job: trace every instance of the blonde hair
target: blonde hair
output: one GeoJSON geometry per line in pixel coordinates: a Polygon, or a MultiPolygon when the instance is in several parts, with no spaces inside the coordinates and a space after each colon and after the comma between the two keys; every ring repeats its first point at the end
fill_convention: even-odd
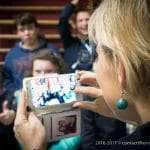
{"type": "Polygon", "coordinates": [[[98,47],[108,47],[111,51],[113,55],[114,53],[124,66],[126,78],[126,83],[125,88],[132,94],[136,96],[148,96],[150,91],[150,4],[149,0],[103,0],[100,5],[93,14],[89,22],[89,36],[90,40],[94,42],[98,47]]]}

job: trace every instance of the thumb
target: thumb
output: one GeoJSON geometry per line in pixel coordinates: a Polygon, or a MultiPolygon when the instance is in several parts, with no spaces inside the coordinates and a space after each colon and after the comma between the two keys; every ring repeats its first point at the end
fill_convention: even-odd
{"type": "Polygon", "coordinates": [[[8,109],[8,101],[6,99],[3,103],[3,111],[9,110],[8,109]]]}
{"type": "Polygon", "coordinates": [[[95,101],[90,102],[88,101],[80,101],[82,102],[78,102],[74,103],[72,107],[76,108],[77,107],[82,108],[80,109],[85,109],[93,111],[96,110],[96,106],[95,101]]]}
{"type": "Polygon", "coordinates": [[[30,111],[28,115],[28,119],[30,123],[34,125],[40,122],[40,121],[35,114],[31,111],[30,111]]]}

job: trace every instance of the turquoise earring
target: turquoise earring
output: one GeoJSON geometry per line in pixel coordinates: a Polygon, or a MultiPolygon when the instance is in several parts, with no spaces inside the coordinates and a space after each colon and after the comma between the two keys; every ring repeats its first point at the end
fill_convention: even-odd
{"type": "MultiPolygon", "coordinates": [[[[128,106],[128,103],[126,99],[122,98],[121,98],[117,100],[116,107],[121,110],[125,110],[128,106]]],[[[121,94],[122,96],[120,97],[123,97],[124,91],[122,91],[121,94]]]]}

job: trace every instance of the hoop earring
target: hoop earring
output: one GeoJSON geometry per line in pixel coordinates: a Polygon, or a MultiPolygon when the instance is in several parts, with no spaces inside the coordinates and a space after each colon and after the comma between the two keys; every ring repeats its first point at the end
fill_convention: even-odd
{"type": "Polygon", "coordinates": [[[123,98],[124,92],[126,91],[122,90],[121,93],[121,98],[117,100],[116,105],[117,108],[121,110],[125,110],[128,106],[128,104],[127,100],[123,98]]]}

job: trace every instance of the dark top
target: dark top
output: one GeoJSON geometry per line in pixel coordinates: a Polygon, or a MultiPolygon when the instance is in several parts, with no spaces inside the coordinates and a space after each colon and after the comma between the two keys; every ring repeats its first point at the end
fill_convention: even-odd
{"type": "Polygon", "coordinates": [[[127,136],[120,139],[113,145],[112,144],[111,150],[150,150],[150,122],[148,122],[138,127],[137,128],[132,134],[127,136]]]}
{"type": "Polygon", "coordinates": [[[33,55],[39,51],[44,48],[47,48],[57,53],[59,53],[59,50],[54,46],[47,43],[46,39],[42,38],[39,38],[40,43],[41,43],[39,47],[31,51],[32,50],[25,49],[20,46],[20,41],[16,43],[15,47],[12,48],[8,53],[5,58],[5,62],[3,70],[3,75],[4,85],[7,90],[11,92],[13,92],[17,90],[22,88],[22,81],[24,73],[29,65],[30,60],[33,55]]]}
{"type": "Polygon", "coordinates": [[[88,43],[88,40],[82,41],[77,37],[73,37],[71,33],[71,27],[69,23],[69,20],[75,9],[75,7],[73,4],[69,3],[62,12],[59,19],[59,27],[58,25],[60,36],[61,34],[61,39],[63,43],[65,51],[64,52],[64,59],[66,63],[68,66],[68,72],[73,72],[76,70],[91,70],[94,59],[94,50],[93,45],[88,43]],[[87,44],[91,51],[91,54],[90,52],[85,45],[85,43],[87,44]]]}

